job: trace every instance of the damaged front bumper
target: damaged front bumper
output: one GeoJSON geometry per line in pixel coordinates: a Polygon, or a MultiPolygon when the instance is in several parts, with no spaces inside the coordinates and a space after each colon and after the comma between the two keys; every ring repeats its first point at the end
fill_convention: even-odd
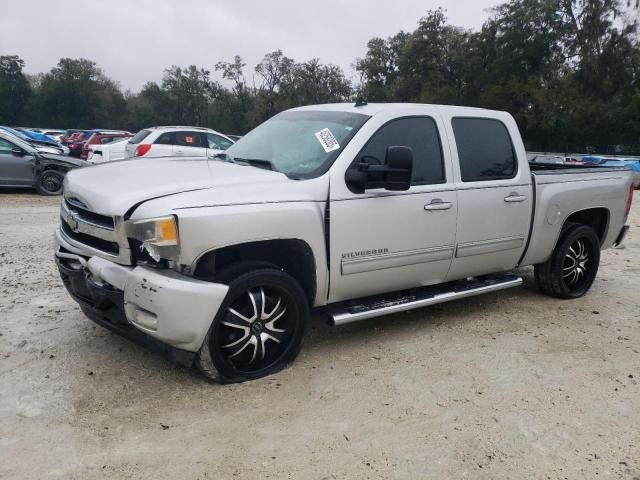
{"type": "Polygon", "coordinates": [[[122,266],[96,256],[87,257],[65,240],[63,232],[58,227],[55,237],[55,259],[65,287],[90,319],[111,330],[169,356],[175,362],[188,366],[192,363],[194,355],[200,348],[214,318],[228,291],[227,285],[206,282],[181,275],[171,270],[162,270],[147,268],[141,266],[133,267],[122,266]]]}

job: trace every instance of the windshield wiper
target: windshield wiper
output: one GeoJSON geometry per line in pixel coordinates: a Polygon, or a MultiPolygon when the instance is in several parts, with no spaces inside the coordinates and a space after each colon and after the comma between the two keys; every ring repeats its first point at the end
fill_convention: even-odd
{"type": "Polygon", "coordinates": [[[274,171],[278,171],[274,166],[272,162],[268,160],[262,159],[250,159],[244,158],[234,157],[233,161],[236,163],[242,163],[259,168],[262,168],[274,171]]]}

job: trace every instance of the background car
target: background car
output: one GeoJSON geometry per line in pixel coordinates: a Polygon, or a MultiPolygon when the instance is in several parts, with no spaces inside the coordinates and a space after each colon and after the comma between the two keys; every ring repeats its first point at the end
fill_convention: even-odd
{"type": "Polygon", "coordinates": [[[623,167],[631,168],[632,172],[634,188],[639,188],[640,184],[640,159],[615,159],[603,158],[599,164],[600,166],[604,166],[623,167]]]}
{"type": "Polygon", "coordinates": [[[82,156],[85,143],[95,134],[114,135],[133,135],[129,132],[118,130],[90,129],[92,130],[77,131],[67,138],[64,143],[69,147],[71,156],[80,157],[82,156]]]}
{"type": "Polygon", "coordinates": [[[232,139],[216,131],[201,127],[179,126],[160,126],[141,130],[132,137],[126,146],[126,158],[142,157],[185,156],[199,156],[206,157],[225,150],[235,143],[232,139]]]}
{"type": "Polygon", "coordinates": [[[74,140],[71,139],[75,136],[75,140],[79,139],[79,134],[83,133],[86,130],[76,129],[67,129],[63,134],[60,139],[61,143],[66,144],[74,140]]]}
{"type": "Polygon", "coordinates": [[[89,146],[92,145],[103,144],[107,144],[117,140],[126,138],[127,139],[133,136],[131,133],[95,133],[84,142],[80,158],[87,159],[89,152],[89,146]]]}
{"type": "Polygon", "coordinates": [[[40,129],[40,132],[49,137],[52,138],[59,143],[61,143],[61,139],[63,135],[64,135],[66,131],[65,130],[55,129],[40,129]]]}
{"type": "Polygon", "coordinates": [[[56,146],[60,145],[54,139],[48,136],[43,133],[34,131],[26,128],[18,128],[16,129],[33,140],[46,144],[50,144],[56,146]]]}
{"type": "Polygon", "coordinates": [[[557,155],[536,155],[529,159],[530,164],[531,163],[557,164],[565,164],[565,157],[557,155]]]}
{"type": "Polygon", "coordinates": [[[125,149],[127,142],[130,137],[124,137],[105,144],[90,145],[87,160],[90,164],[102,163],[112,161],[123,160],[125,157],[125,149]]]}
{"type": "Polygon", "coordinates": [[[40,151],[45,152],[59,154],[68,154],[69,150],[62,145],[58,145],[52,144],[48,142],[44,143],[29,137],[21,131],[8,127],[4,126],[0,126],[0,131],[8,134],[20,140],[29,144],[40,151]]]}
{"type": "Polygon", "coordinates": [[[34,188],[42,195],[56,195],[62,193],[64,176],[69,170],[86,165],[84,161],[74,159],[63,155],[41,152],[28,143],[6,132],[0,132],[0,187],[34,188]]]}

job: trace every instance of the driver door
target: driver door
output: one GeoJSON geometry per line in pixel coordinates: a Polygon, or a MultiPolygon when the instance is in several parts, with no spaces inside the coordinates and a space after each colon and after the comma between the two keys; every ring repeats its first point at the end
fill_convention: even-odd
{"type": "Polygon", "coordinates": [[[357,155],[347,170],[360,161],[383,164],[388,146],[409,146],[414,153],[412,183],[408,191],[392,192],[382,188],[367,190],[363,193],[355,193],[346,186],[344,169],[332,168],[330,196],[330,284],[329,303],[371,295],[444,282],[452,261],[455,245],[457,206],[457,195],[453,185],[452,171],[448,150],[442,148],[439,131],[443,131],[439,118],[434,112],[433,116],[428,114],[394,119],[380,125],[357,155]]]}

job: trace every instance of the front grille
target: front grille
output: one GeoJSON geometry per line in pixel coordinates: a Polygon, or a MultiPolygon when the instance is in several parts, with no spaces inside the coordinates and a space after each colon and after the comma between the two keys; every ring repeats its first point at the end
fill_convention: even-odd
{"type": "Polygon", "coordinates": [[[118,243],[105,240],[79,232],[75,232],[71,229],[63,218],[61,218],[61,227],[64,234],[68,237],[76,241],[111,255],[119,256],[119,247],[118,243]]]}
{"type": "Polygon", "coordinates": [[[68,210],[77,214],[79,218],[86,221],[86,222],[94,224],[104,228],[114,230],[114,221],[113,217],[102,215],[89,211],[85,205],[79,200],[71,198],[66,198],[64,201],[68,210]]]}

